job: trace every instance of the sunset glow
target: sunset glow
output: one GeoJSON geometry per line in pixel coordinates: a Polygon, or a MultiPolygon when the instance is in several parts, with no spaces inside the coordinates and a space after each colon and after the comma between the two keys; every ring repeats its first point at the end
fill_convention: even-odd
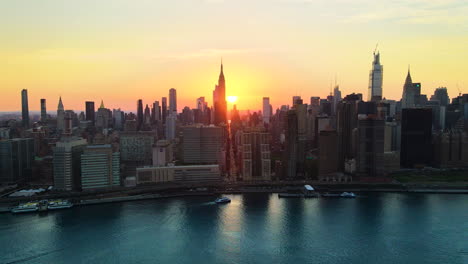
{"type": "Polygon", "coordinates": [[[238,99],[238,97],[236,96],[227,96],[227,101],[232,104],[236,103],[238,99]]]}
{"type": "Polygon", "coordinates": [[[46,98],[50,109],[55,109],[61,94],[66,109],[84,110],[83,101],[103,99],[107,107],[135,111],[137,98],[149,103],[166,95],[169,88],[177,88],[179,105],[195,107],[195,98],[204,96],[211,105],[213,91],[219,72],[220,58],[224,61],[227,93],[241,96],[238,109],[260,109],[262,96],[269,96],[274,108],[290,102],[292,96],[299,95],[306,99],[315,96],[325,97],[336,80],[344,94],[358,92],[366,95],[373,50],[378,42],[384,69],[383,94],[388,99],[400,99],[407,69],[410,63],[414,80],[422,83],[422,93],[431,95],[436,87],[447,86],[450,98],[468,91],[468,51],[466,47],[468,40],[468,4],[462,0],[446,1],[419,0],[415,2],[381,1],[378,6],[370,0],[352,1],[263,0],[245,1],[213,0],[155,1],[108,0],[98,1],[68,1],[44,0],[28,2],[26,9],[23,1],[3,1],[0,5],[0,60],[5,63],[0,64],[2,97],[0,111],[10,111],[20,107],[20,89],[28,89],[31,110],[39,111],[39,98],[46,98]]]}

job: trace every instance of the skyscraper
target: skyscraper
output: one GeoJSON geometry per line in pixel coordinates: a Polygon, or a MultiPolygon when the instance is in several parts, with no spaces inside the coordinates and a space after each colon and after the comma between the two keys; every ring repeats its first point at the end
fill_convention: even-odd
{"type": "Polygon", "coordinates": [[[40,99],[41,109],[41,120],[42,122],[46,122],[47,120],[46,103],[46,99],[40,99]]]}
{"type": "Polygon", "coordinates": [[[143,104],[142,99],[139,99],[137,103],[137,129],[140,130],[143,124],[144,116],[143,108],[143,104]]]}
{"type": "Polygon", "coordinates": [[[214,111],[214,125],[218,125],[222,123],[227,124],[227,111],[226,92],[225,79],[223,71],[223,64],[221,63],[220,73],[218,81],[218,83],[215,87],[215,89],[213,92],[213,99],[214,105],[213,103],[214,111]]]}
{"type": "Polygon", "coordinates": [[[358,120],[357,151],[357,171],[361,176],[380,177],[384,175],[384,138],[385,124],[384,120],[375,119],[369,116],[367,118],[358,120]]]}
{"type": "Polygon", "coordinates": [[[159,103],[159,101],[155,101],[153,104],[153,119],[154,121],[158,121],[161,120],[161,111],[159,103]]]}
{"type": "Polygon", "coordinates": [[[167,110],[168,110],[167,107],[167,97],[162,97],[161,104],[162,102],[161,110],[162,120],[164,125],[166,123],[167,113],[168,115],[167,110]]]}
{"type": "Polygon", "coordinates": [[[368,101],[378,101],[382,99],[383,92],[382,91],[383,71],[383,67],[380,63],[380,53],[375,51],[374,50],[373,57],[374,55],[374,60],[372,64],[372,68],[369,75],[368,101]]]}
{"type": "Polygon", "coordinates": [[[409,108],[413,108],[416,106],[420,105],[421,89],[421,84],[419,83],[413,83],[412,80],[410,73],[410,71],[408,68],[408,73],[405,81],[401,103],[401,107],[402,109],[409,108]]]}
{"type": "Polygon", "coordinates": [[[263,122],[265,124],[269,124],[272,113],[271,108],[269,97],[263,97],[263,110],[262,108],[263,122]]]}
{"type": "Polygon", "coordinates": [[[53,160],[54,182],[54,188],[60,190],[81,190],[81,155],[87,143],[86,139],[67,137],[56,143],[56,145],[53,149],[53,160]]]}
{"type": "Polygon", "coordinates": [[[413,109],[403,109],[402,112],[401,139],[401,167],[411,168],[417,166],[426,166],[431,163],[432,155],[432,113],[431,109],[417,108],[413,109]]]}
{"type": "Polygon", "coordinates": [[[177,100],[176,89],[172,88],[169,91],[169,109],[170,113],[177,113],[177,100]]]}
{"type": "Polygon", "coordinates": [[[445,87],[439,87],[434,91],[434,95],[432,95],[430,100],[433,101],[439,101],[441,106],[446,106],[450,103],[450,99],[447,92],[447,88],[445,87]]]}
{"type": "Polygon", "coordinates": [[[86,110],[85,108],[86,116],[86,120],[92,122],[93,125],[95,121],[95,106],[93,101],[86,101],[85,104],[86,110]]]}
{"type": "Polygon", "coordinates": [[[246,128],[238,132],[236,141],[238,144],[238,150],[240,169],[242,177],[244,181],[259,180],[271,180],[271,165],[270,142],[270,135],[266,129],[250,128],[246,128]]]}
{"type": "Polygon", "coordinates": [[[65,113],[64,108],[61,97],[60,96],[57,111],[57,129],[63,132],[65,129],[65,113]]]}
{"type": "Polygon", "coordinates": [[[34,139],[30,138],[14,138],[16,139],[0,140],[0,183],[13,183],[21,181],[30,178],[32,175],[32,170],[34,159],[34,139]]]}
{"type": "Polygon", "coordinates": [[[29,120],[29,115],[28,98],[28,94],[26,89],[23,89],[21,93],[22,99],[22,121],[23,127],[27,129],[30,127],[29,120]]]}

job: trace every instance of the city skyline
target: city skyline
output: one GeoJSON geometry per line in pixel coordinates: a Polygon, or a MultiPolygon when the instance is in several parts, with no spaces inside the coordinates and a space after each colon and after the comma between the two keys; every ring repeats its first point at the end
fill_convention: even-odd
{"type": "Polygon", "coordinates": [[[379,43],[380,60],[385,69],[383,79],[383,97],[400,100],[408,65],[410,63],[413,78],[421,83],[421,93],[431,95],[437,87],[447,87],[451,98],[467,91],[468,77],[464,74],[468,53],[464,47],[467,42],[467,17],[463,15],[468,7],[463,1],[418,1],[414,3],[396,3],[384,2],[378,9],[364,0],[351,3],[347,1],[290,1],[238,1],[185,1],[181,9],[176,4],[147,1],[135,5],[129,1],[115,1],[110,13],[106,11],[107,1],[91,6],[91,2],[63,6],[54,1],[31,2],[26,8],[17,2],[3,4],[2,49],[0,56],[6,63],[2,71],[6,73],[0,82],[4,94],[0,111],[16,111],[20,106],[20,96],[17,91],[28,89],[30,111],[40,111],[40,98],[46,99],[50,105],[55,105],[61,95],[67,109],[84,110],[83,102],[104,100],[109,108],[121,108],[127,111],[135,111],[135,101],[141,98],[146,103],[167,95],[169,88],[178,89],[178,105],[194,108],[198,97],[204,96],[212,106],[211,94],[218,74],[219,58],[224,57],[227,85],[226,96],[238,96],[237,109],[261,110],[262,98],[268,95],[274,108],[288,103],[293,95],[327,97],[336,78],[343,94],[357,92],[366,97],[375,44],[379,43]],[[269,7],[267,11],[262,9],[266,3],[269,7]],[[313,11],[318,16],[309,16],[313,11]],[[335,13],[329,13],[332,6],[335,13]],[[178,24],[173,21],[183,19],[178,24]]]}

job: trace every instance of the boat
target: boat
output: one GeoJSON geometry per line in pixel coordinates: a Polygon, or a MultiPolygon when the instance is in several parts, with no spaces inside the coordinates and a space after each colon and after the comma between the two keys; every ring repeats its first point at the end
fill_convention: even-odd
{"type": "Polygon", "coordinates": [[[17,206],[11,209],[11,212],[14,213],[21,213],[32,212],[36,212],[39,210],[39,206],[37,202],[27,202],[29,203],[20,204],[17,206]]]}
{"type": "Polygon", "coordinates": [[[49,210],[64,209],[73,207],[73,203],[72,203],[68,200],[50,200],[52,201],[48,201],[48,208],[49,210]]]}
{"type": "Polygon", "coordinates": [[[340,194],[341,197],[346,198],[354,198],[357,196],[352,192],[344,192],[340,194]]]}
{"type": "Polygon", "coordinates": [[[217,199],[216,198],[215,203],[219,204],[224,203],[229,203],[232,201],[228,198],[226,197],[222,197],[217,199]]]}

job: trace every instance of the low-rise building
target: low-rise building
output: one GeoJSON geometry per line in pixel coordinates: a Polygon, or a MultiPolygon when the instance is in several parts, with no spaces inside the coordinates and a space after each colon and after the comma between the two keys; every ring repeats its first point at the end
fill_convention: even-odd
{"type": "Polygon", "coordinates": [[[168,182],[181,182],[186,183],[209,182],[217,182],[221,180],[221,176],[220,172],[219,165],[187,165],[183,166],[177,166],[155,167],[142,167],[136,169],[136,185],[146,184],[150,184],[168,182]]]}

